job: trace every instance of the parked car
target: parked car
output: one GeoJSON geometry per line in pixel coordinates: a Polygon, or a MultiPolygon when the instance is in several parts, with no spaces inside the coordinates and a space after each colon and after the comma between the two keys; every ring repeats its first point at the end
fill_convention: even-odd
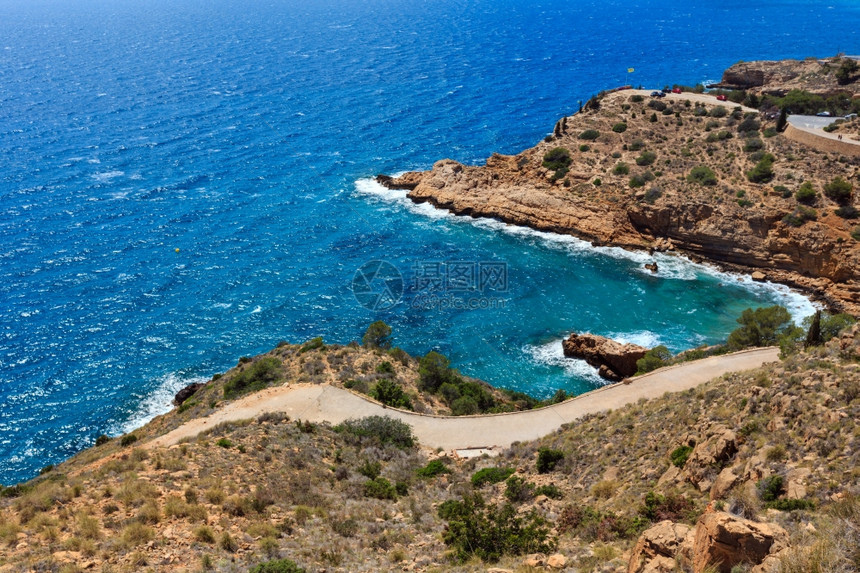
{"type": "Polygon", "coordinates": [[[818,113],[817,112],[816,116],[821,117],[831,117],[831,113],[828,111],[823,111],[818,113]]]}
{"type": "Polygon", "coordinates": [[[858,117],[858,114],[856,113],[852,113],[845,116],[844,115],[844,119],[848,120],[853,119],[858,117]]]}
{"type": "Polygon", "coordinates": [[[665,97],[665,93],[664,93],[660,91],[652,91],[650,95],[651,97],[655,97],[660,98],[665,97]]]}
{"type": "Polygon", "coordinates": [[[682,92],[682,89],[677,87],[672,89],[672,93],[679,94],[683,93],[682,92]]]}
{"type": "Polygon", "coordinates": [[[727,101],[727,96],[723,94],[720,94],[716,96],[716,99],[719,101],[727,101]]]}

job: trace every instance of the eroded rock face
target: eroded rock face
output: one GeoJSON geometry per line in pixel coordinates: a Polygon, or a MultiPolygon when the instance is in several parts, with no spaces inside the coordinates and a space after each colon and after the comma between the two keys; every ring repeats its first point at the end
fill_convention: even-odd
{"type": "Polygon", "coordinates": [[[776,524],[759,523],[737,517],[724,512],[710,512],[703,515],[696,525],[693,553],[694,573],[702,573],[709,566],[716,566],[721,573],[730,573],[733,566],[743,564],[759,565],[770,555],[787,547],[788,533],[776,524]]]}
{"type": "Polygon", "coordinates": [[[707,430],[707,438],[697,444],[684,466],[684,470],[689,480],[702,491],[708,491],[714,483],[712,476],[715,472],[715,468],[731,459],[738,450],[736,433],[720,424],[715,424],[707,430]]]}
{"type": "Polygon", "coordinates": [[[675,571],[676,563],[675,557],[681,550],[693,530],[690,526],[666,520],[655,525],[642,533],[633,550],[627,569],[628,573],[666,573],[675,571]]]}
{"type": "Polygon", "coordinates": [[[405,190],[413,190],[418,184],[422,177],[422,173],[418,172],[408,172],[396,178],[383,174],[377,174],[376,181],[383,186],[390,189],[405,190]]]}
{"type": "Polygon", "coordinates": [[[636,362],[645,356],[649,349],[633,344],[623,344],[611,339],[596,335],[572,333],[562,344],[565,357],[584,359],[589,365],[599,369],[599,374],[605,378],[612,380],[618,380],[624,377],[632,376],[637,370],[636,362]]]}
{"type": "Polygon", "coordinates": [[[206,385],[202,383],[193,383],[188,385],[180,390],[175,394],[174,401],[175,405],[179,406],[199,390],[206,385]]]}

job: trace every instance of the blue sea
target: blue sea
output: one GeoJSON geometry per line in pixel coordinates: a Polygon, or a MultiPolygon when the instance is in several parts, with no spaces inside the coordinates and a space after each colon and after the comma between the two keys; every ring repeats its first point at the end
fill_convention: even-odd
{"type": "Polygon", "coordinates": [[[367,0],[245,1],[205,0],[0,0],[0,435],[0,483],[12,484],[91,445],[98,435],[127,432],[166,410],[176,389],[232,367],[240,356],[265,352],[282,340],[298,342],[320,335],[333,344],[359,339],[369,322],[382,319],[393,327],[395,343],[415,355],[438,349],[466,374],[545,398],[559,388],[581,393],[602,383],[586,365],[562,358],[560,342],[570,331],[591,332],[678,350],[724,339],[744,307],[782,303],[800,319],[813,309],[808,300],[782,287],[757,284],[673,257],[658,256],[659,274],[642,270],[650,257],[482,220],[452,217],[374,184],[373,175],[428,168],[441,157],[478,165],[493,152],[515,153],[538,142],[561,118],[598,90],[629,83],[650,87],[714,81],[735,61],[858,53],[860,7],[856,1],[681,1],[367,0]]]}

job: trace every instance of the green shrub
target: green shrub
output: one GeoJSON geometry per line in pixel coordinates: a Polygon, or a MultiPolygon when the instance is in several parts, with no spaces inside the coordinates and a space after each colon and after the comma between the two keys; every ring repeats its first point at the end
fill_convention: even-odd
{"type": "Polygon", "coordinates": [[[852,238],[857,241],[860,241],[860,226],[858,226],[853,228],[850,234],[852,238]]]}
{"type": "Polygon", "coordinates": [[[756,119],[755,114],[749,114],[738,126],[738,133],[744,133],[757,132],[761,126],[760,122],[756,119]]]}
{"type": "Polygon", "coordinates": [[[597,139],[600,135],[599,131],[592,129],[588,129],[579,134],[579,138],[585,140],[590,140],[592,141],[597,139]]]}
{"type": "Polygon", "coordinates": [[[655,123],[658,121],[658,117],[657,117],[656,113],[652,113],[649,119],[650,122],[655,123]]]}
{"type": "Polygon", "coordinates": [[[752,170],[751,170],[746,174],[749,181],[756,183],[765,183],[770,181],[774,178],[773,168],[773,164],[775,160],[774,156],[770,154],[765,154],[752,170]]]}
{"type": "Polygon", "coordinates": [[[653,164],[657,158],[657,154],[651,151],[644,151],[635,160],[637,165],[642,166],[649,166],[653,164]]]}
{"type": "Polygon", "coordinates": [[[367,460],[361,465],[357,468],[357,472],[371,480],[376,479],[381,474],[382,466],[380,462],[376,461],[371,461],[367,460]]]}
{"type": "Polygon", "coordinates": [[[248,573],[305,573],[305,569],[300,567],[294,562],[288,559],[277,559],[259,564],[250,569],[248,573]]]}
{"type": "Polygon", "coordinates": [[[579,149],[580,152],[586,152],[590,150],[590,146],[587,144],[581,144],[578,149],[579,149]]]}
{"type": "Polygon", "coordinates": [[[451,404],[452,415],[457,416],[477,415],[480,411],[478,403],[472,396],[461,396],[455,400],[451,404]]]}
{"type": "Polygon", "coordinates": [[[781,511],[810,510],[815,510],[815,504],[813,500],[797,499],[778,499],[773,501],[765,503],[765,508],[770,509],[775,509],[781,511]]]}
{"type": "Polygon", "coordinates": [[[315,337],[303,345],[300,349],[299,354],[318,349],[324,349],[325,347],[324,342],[322,337],[315,337]]]}
{"type": "Polygon", "coordinates": [[[536,466],[538,473],[548,473],[555,469],[559,462],[563,460],[565,456],[563,452],[545,447],[541,447],[538,451],[538,456],[536,466]]]}
{"type": "Polygon", "coordinates": [[[800,205],[790,213],[784,216],[782,220],[785,224],[794,227],[799,227],[809,221],[816,220],[817,218],[817,212],[812,208],[800,205]]]}
{"type": "Polygon", "coordinates": [[[660,345],[649,350],[644,357],[637,361],[637,374],[647,373],[661,367],[665,366],[672,358],[672,354],[665,345],[660,345]]]}
{"type": "Polygon", "coordinates": [[[512,503],[518,503],[528,501],[534,498],[535,483],[527,482],[522,478],[514,475],[506,480],[505,498],[512,503]]]}
{"type": "Polygon", "coordinates": [[[557,170],[568,167],[571,162],[570,152],[565,148],[561,147],[557,147],[545,152],[542,164],[545,168],[558,171],[557,170]]]}
{"type": "Polygon", "coordinates": [[[753,152],[761,150],[764,148],[764,142],[757,138],[750,138],[745,142],[743,150],[745,152],[753,152]]]}
{"type": "Polygon", "coordinates": [[[391,407],[412,410],[411,401],[398,382],[388,379],[383,379],[378,381],[376,385],[370,393],[371,397],[377,400],[383,404],[391,407]]]}
{"type": "Polygon", "coordinates": [[[392,328],[383,321],[379,320],[374,322],[369,325],[362,338],[362,342],[365,347],[374,348],[390,349],[392,342],[391,340],[392,328]]]}
{"type": "Polygon", "coordinates": [[[706,142],[711,143],[728,140],[733,138],[733,135],[729,131],[721,130],[723,131],[709,133],[706,138],[706,142]]]}
{"type": "Polygon", "coordinates": [[[95,444],[96,446],[100,446],[105,444],[111,441],[111,438],[104,434],[100,434],[96,439],[95,444]]]}
{"type": "Polygon", "coordinates": [[[786,308],[778,305],[754,309],[749,308],[745,309],[737,321],[741,326],[733,331],[729,336],[727,345],[730,349],[735,350],[751,347],[763,347],[777,344],[779,337],[794,325],[786,308]]]}
{"type": "Polygon", "coordinates": [[[134,434],[127,434],[121,437],[120,443],[122,447],[128,446],[138,441],[138,437],[134,434]]]}
{"type": "Polygon", "coordinates": [[[645,186],[645,184],[654,180],[656,176],[649,170],[641,174],[635,175],[630,178],[629,183],[630,188],[639,188],[645,186]]]}
{"type": "Polygon", "coordinates": [[[426,466],[425,466],[416,470],[416,474],[420,477],[429,478],[435,477],[444,474],[450,474],[451,471],[440,459],[430,461],[426,466]]]}
{"type": "Polygon", "coordinates": [[[806,204],[810,204],[814,202],[817,196],[811,182],[807,181],[800,186],[795,194],[796,201],[806,204]]]}
{"type": "Polygon", "coordinates": [[[644,96],[643,96],[639,94],[635,94],[631,97],[631,101],[635,103],[640,103],[644,101],[644,96]]]}
{"type": "Polygon", "coordinates": [[[232,447],[232,443],[229,439],[225,438],[219,438],[221,439],[217,440],[216,445],[223,448],[228,448],[232,447]]]}
{"type": "Polygon", "coordinates": [[[629,167],[625,162],[620,162],[615,165],[612,171],[614,175],[629,175],[629,167]]]}
{"type": "Polygon", "coordinates": [[[775,185],[773,189],[775,193],[779,195],[783,198],[789,198],[792,194],[789,188],[783,185],[775,185]]]}
{"type": "Polygon", "coordinates": [[[716,118],[721,118],[725,117],[728,113],[728,111],[725,107],[721,105],[717,105],[709,111],[709,116],[716,118]]]}
{"type": "Polygon", "coordinates": [[[365,445],[374,444],[380,446],[390,445],[403,449],[415,447],[415,438],[409,425],[399,420],[385,416],[370,416],[359,419],[349,419],[334,427],[335,431],[343,435],[348,442],[358,445],[365,445]]]}
{"type": "Polygon", "coordinates": [[[678,521],[687,521],[694,516],[694,507],[692,503],[684,497],[672,495],[664,496],[656,493],[652,491],[645,495],[643,506],[639,510],[640,515],[652,522],[657,522],[665,520],[678,521]]]}
{"type": "Polygon", "coordinates": [[[662,196],[662,191],[660,187],[655,186],[648,190],[644,195],[644,199],[647,203],[652,204],[659,198],[662,196]]]}
{"type": "Polygon", "coordinates": [[[441,504],[438,510],[439,517],[448,522],[442,538],[453,551],[456,559],[463,562],[475,556],[486,562],[495,562],[505,555],[519,555],[531,553],[550,553],[556,548],[556,541],[549,536],[550,529],[546,521],[533,510],[525,514],[519,514],[512,505],[506,504],[500,508],[486,504],[480,495],[466,496],[462,501],[449,500],[441,504]]]}
{"type": "Polygon", "coordinates": [[[612,131],[618,133],[622,133],[626,131],[627,129],[627,124],[623,122],[615,123],[612,127],[612,131]]]}
{"type": "Polygon", "coordinates": [[[562,499],[564,496],[564,494],[560,488],[553,484],[549,484],[545,485],[539,486],[534,490],[534,495],[537,496],[543,495],[551,499],[562,499]]]}
{"type": "Polygon", "coordinates": [[[771,138],[777,135],[778,135],[779,131],[776,128],[772,127],[764,128],[763,135],[766,138],[771,138]]]}
{"type": "Polygon", "coordinates": [[[366,497],[384,500],[397,500],[397,492],[394,485],[390,483],[386,478],[378,477],[368,481],[364,485],[364,495],[366,497]]]}
{"type": "Polygon", "coordinates": [[[826,342],[839,335],[842,331],[856,323],[856,319],[852,315],[844,313],[834,314],[822,313],[820,320],[820,333],[822,342],[826,342]]]}
{"type": "Polygon", "coordinates": [[[857,218],[860,213],[856,207],[849,205],[838,207],[834,212],[838,217],[845,219],[853,219],[857,218]]]}
{"type": "Polygon", "coordinates": [[[717,184],[717,179],[715,173],[707,166],[702,165],[693,168],[687,176],[687,181],[691,183],[696,183],[700,185],[712,186],[717,184]]]}
{"type": "Polygon", "coordinates": [[[673,465],[679,468],[683,468],[694,448],[686,444],[681,446],[680,446],[671,452],[670,457],[673,465]]]}
{"type": "Polygon", "coordinates": [[[853,185],[849,182],[840,177],[836,177],[836,178],[824,185],[824,192],[827,197],[839,203],[847,203],[852,199],[853,185]]]}
{"type": "Polygon", "coordinates": [[[471,478],[471,482],[474,487],[481,487],[486,484],[492,484],[499,483],[507,479],[516,471],[512,468],[488,467],[477,471],[471,478]]]}
{"type": "Polygon", "coordinates": [[[224,398],[233,398],[242,394],[260,390],[274,383],[279,377],[281,370],[281,362],[276,358],[271,356],[267,356],[259,359],[243,371],[235,375],[225,383],[223,390],[224,398]]]}
{"type": "Polygon", "coordinates": [[[784,480],[782,476],[776,475],[759,481],[758,488],[761,499],[765,502],[772,502],[778,499],[785,491],[784,484],[784,480]]]}

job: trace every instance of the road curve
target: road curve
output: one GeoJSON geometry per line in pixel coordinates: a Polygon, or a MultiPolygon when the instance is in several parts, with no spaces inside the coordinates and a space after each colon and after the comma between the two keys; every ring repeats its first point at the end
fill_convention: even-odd
{"type": "Polygon", "coordinates": [[[729,372],[749,370],[778,360],[779,348],[769,347],[702,359],[661,369],[636,378],[629,384],[618,383],[583,394],[565,402],[536,410],[502,414],[456,417],[425,415],[387,408],[361,395],[329,385],[295,385],[270,388],[230,403],[208,417],[193,420],[147,443],[145,447],[169,446],[198,434],[223,422],[254,418],[265,412],[284,412],[294,419],[336,424],[348,419],[376,415],[384,415],[399,419],[411,426],[422,446],[447,450],[511,446],[512,442],[533,440],[552,433],[563,424],[572,422],[586,415],[617,408],[637,401],[691,388],[729,372]]]}

